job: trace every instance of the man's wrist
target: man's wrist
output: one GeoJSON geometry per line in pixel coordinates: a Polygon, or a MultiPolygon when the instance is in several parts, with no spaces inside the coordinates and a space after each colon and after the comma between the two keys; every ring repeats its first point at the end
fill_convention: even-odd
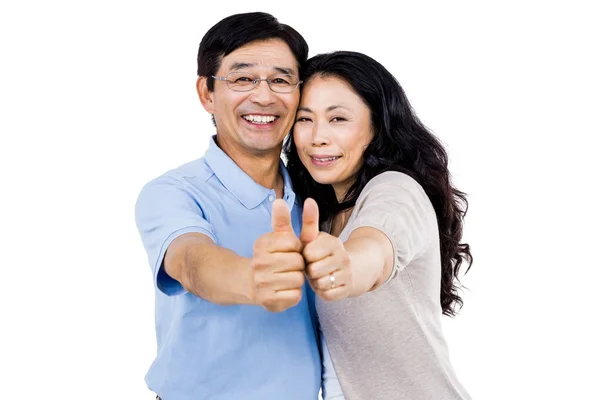
{"type": "Polygon", "coordinates": [[[254,282],[254,275],[252,265],[252,258],[243,258],[242,261],[243,278],[242,280],[242,289],[243,303],[250,305],[256,305],[256,290],[254,282]]]}

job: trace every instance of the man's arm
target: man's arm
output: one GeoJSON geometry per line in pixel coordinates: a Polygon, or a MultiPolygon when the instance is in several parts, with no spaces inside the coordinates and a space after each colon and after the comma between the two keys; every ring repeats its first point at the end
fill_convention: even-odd
{"type": "Polygon", "coordinates": [[[305,264],[301,254],[302,244],[293,231],[290,213],[284,201],[279,199],[274,202],[272,214],[273,231],[262,236],[255,241],[252,258],[244,258],[230,250],[217,245],[207,236],[199,233],[189,233],[181,235],[172,241],[165,254],[164,265],[165,272],[172,278],[178,281],[187,291],[213,303],[225,305],[240,304],[252,304],[259,305],[272,312],[279,312],[296,305],[301,300],[303,287],[305,280],[304,270],[305,264]]]}
{"type": "Polygon", "coordinates": [[[190,191],[189,187],[173,176],[162,176],[146,184],[138,197],[135,209],[136,224],[148,256],[149,263],[153,272],[157,289],[169,296],[179,295],[187,291],[215,304],[257,304],[272,312],[282,311],[297,304],[301,299],[304,282],[304,260],[301,255],[302,245],[292,229],[290,212],[282,199],[274,201],[272,217],[273,232],[268,233],[255,240],[252,258],[241,257],[231,250],[218,246],[212,226],[205,218],[204,212],[190,191]]]}
{"type": "Polygon", "coordinates": [[[251,259],[242,257],[230,250],[217,245],[208,236],[198,233],[187,233],[176,238],[168,247],[164,260],[164,270],[171,277],[176,280],[189,292],[210,302],[223,305],[244,304],[255,304],[254,283],[251,267],[251,259]]]}

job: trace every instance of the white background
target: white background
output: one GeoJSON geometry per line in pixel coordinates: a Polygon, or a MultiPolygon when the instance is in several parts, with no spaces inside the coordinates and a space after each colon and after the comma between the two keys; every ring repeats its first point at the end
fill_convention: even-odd
{"type": "Polygon", "coordinates": [[[150,269],[134,224],[133,207],[140,188],[148,180],[204,153],[213,128],[195,93],[196,49],[207,28],[231,13],[260,10],[270,12],[302,33],[310,44],[310,54],[341,49],[363,51],[383,63],[399,79],[420,118],[447,144],[456,185],[470,195],[464,240],[471,244],[476,263],[463,281],[468,288],[462,313],[454,319],[445,318],[445,332],[457,374],[475,400],[600,399],[599,374],[600,336],[597,288],[599,269],[598,155],[600,81],[598,12],[583,2],[487,2],[405,2],[392,10],[376,0],[357,5],[282,1],[171,2],[101,1],[6,1],[0,7],[0,191],[1,266],[0,283],[0,397],[8,399],[152,399],[143,379],[155,353],[153,293],[150,269]]]}

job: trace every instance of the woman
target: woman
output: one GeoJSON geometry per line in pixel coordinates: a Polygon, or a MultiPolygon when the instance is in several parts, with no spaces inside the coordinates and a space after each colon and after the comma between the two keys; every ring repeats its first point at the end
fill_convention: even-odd
{"type": "Polygon", "coordinates": [[[472,261],[469,246],[461,243],[463,219],[467,205],[466,196],[451,185],[447,154],[441,144],[423,125],[414,114],[403,90],[393,76],[380,64],[366,55],[353,52],[336,52],[312,57],[305,70],[301,101],[293,131],[293,139],[286,142],[284,150],[296,192],[305,199],[305,214],[314,217],[319,214],[322,231],[303,239],[307,276],[317,296],[317,311],[328,349],[324,354],[324,399],[335,398],[336,374],[345,399],[402,399],[419,400],[470,399],[469,395],[455,376],[442,332],[441,315],[455,315],[462,303],[457,284],[460,268],[465,260],[468,270],[472,261]]]}

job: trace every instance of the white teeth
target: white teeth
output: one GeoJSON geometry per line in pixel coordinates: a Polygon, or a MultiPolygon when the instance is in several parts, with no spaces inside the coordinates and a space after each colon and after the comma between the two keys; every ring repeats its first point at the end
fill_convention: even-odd
{"type": "Polygon", "coordinates": [[[320,162],[327,162],[332,161],[340,157],[335,156],[334,157],[326,158],[318,158],[314,157],[312,158],[320,162]]]}
{"type": "Polygon", "coordinates": [[[273,122],[276,118],[275,116],[269,116],[249,115],[244,115],[243,118],[251,122],[260,124],[264,124],[273,122]]]}

